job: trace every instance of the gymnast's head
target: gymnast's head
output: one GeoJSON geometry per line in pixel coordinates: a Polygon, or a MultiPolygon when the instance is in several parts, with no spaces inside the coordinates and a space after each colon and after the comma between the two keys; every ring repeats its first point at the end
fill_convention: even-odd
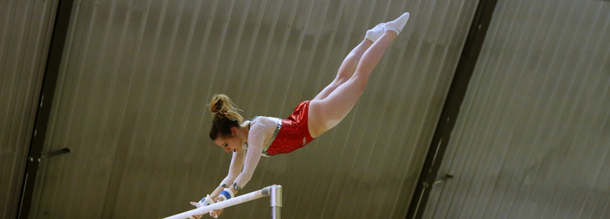
{"type": "Polygon", "coordinates": [[[223,94],[215,94],[212,98],[210,104],[210,111],[212,112],[213,116],[212,126],[210,131],[210,135],[211,140],[215,141],[218,137],[225,138],[232,138],[235,134],[235,130],[238,129],[243,121],[243,117],[239,114],[238,109],[232,102],[229,97],[223,94]]]}

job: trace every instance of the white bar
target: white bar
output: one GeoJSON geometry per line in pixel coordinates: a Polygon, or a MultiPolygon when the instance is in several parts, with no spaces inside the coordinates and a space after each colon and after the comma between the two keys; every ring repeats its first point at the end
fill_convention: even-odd
{"type": "Polygon", "coordinates": [[[269,191],[270,187],[265,187],[263,189],[249,193],[224,201],[220,202],[207,206],[195,209],[164,218],[167,219],[181,219],[188,218],[194,215],[199,215],[206,214],[213,210],[217,210],[226,208],[232,206],[236,205],[270,195],[269,191]]]}

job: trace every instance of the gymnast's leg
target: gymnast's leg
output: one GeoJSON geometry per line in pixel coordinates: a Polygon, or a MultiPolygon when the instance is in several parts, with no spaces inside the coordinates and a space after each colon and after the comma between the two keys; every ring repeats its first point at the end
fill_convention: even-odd
{"type": "Polygon", "coordinates": [[[325,98],[331,93],[340,85],[347,81],[354,73],[358,64],[364,53],[373,43],[383,35],[385,31],[383,25],[384,24],[380,24],[369,30],[368,30],[366,34],[365,39],[348,54],[342,63],[338,71],[335,79],[316,96],[313,100],[320,100],[325,98]]]}
{"type": "Polygon", "coordinates": [[[312,100],[309,106],[308,123],[310,135],[315,138],[338,124],[349,112],[361,95],[365,88],[368,78],[390,44],[402,29],[408,19],[409,14],[407,12],[394,21],[388,22],[383,25],[385,32],[375,43],[367,38],[351,52],[343,63],[334,81],[312,100]],[[359,52],[366,47],[366,49],[361,55],[359,52]],[[372,45],[367,44],[372,43],[372,45]]]}
{"type": "Polygon", "coordinates": [[[356,47],[348,54],[342,63],[338,71],[335,79],[316,96],[313,100],[320,100],[325,98],[331,93],[340,85],[348,80],[353,75],[358,64],[361,58],[364,53],[373,43],[371,40],[365,39],[356,47]]]}

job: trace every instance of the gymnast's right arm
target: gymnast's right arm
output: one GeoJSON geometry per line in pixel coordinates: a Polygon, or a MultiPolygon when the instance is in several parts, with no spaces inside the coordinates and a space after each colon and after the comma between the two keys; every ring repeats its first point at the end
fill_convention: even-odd
{"type": "Polygon", "coordinates": [[[242,151],[234,152],[233,154],[230,166],[228,175],[223,179],[221,183],[214,191],[210,196],[213,198],[215,198],[222,192],[224,188],[228,188],[231,185],[241,172],[244,163],[246,150],[240,150],[242,151]]]}
{"type": "MultiPolygon", "coordinates": [[[[241,151],[237,152],[234,152],[232,158],[228,174],[218,187],[210,195],[211,201],[216,202],[216,199],[221,192],[226,188],[231,185],[232,182],[237,178],[241,171],[244,162],[245,156],[245,151],[241,151]]],[[[205,206],[207,202],[206,201],[206,196],[197,203],[192,201],[191,204],[197,207],[201,207],[205,206]]]]}

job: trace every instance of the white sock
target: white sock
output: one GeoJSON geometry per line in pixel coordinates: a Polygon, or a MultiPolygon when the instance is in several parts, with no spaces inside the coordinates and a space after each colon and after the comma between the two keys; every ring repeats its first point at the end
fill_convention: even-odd
{"type": "Polygon", "coordinates": [[[384,34],[384,24],[382,23],[375,26],[375,27],[367,31],[366,34],[365,38],[375,42],[384,34]]]}
{"type": "Polygon", "coordinates": [[[385,23],[384,27],[386,31],[387,30],[391,30],[397,33],[398,34],[400,34],[400,32],[406,24],[409,18],[409,13],[407,12],[403,14],[398,18],[392,21],[385,23]]]}

